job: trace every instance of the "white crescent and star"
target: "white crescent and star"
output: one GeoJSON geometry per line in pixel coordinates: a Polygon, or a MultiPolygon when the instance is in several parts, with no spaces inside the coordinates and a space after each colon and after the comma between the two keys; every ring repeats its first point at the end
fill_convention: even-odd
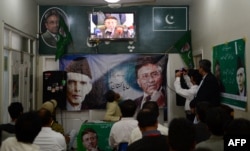
{"type": "Polygon", "coordinates": [[[174,17],[175,16],[171,16],[168,14],[167,16],[166,14],[165,20],[167,24],[171,24],[169,25],[176,23],[173,21],[174,17]]]}

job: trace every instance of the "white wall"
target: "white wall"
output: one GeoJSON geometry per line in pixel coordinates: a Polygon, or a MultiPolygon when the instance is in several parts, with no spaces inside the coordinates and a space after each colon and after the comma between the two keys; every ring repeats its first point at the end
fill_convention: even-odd
{"type": "Polygon", "coordinates": [[[181,117],[185,117],[184,108],[183,106],[176,106],[176,94],[174,90],[174,86],[173,84],[175,80],[175,71],[176,69],[180,69],[184,67],[186,67],[179,54],[169,54],[168,60],[167,71],[167,89],[168,95],[167,93],[168,101],[168,123],[174,118],[181,117]]]}
{"type": "MultiPolygon", "coordinates": [[[[190,9],[190,25],[192,33],[192,45],[195,55],[203,51],[203,58],[212,60],[212,47],[216,45],[221,44],[238,39],[242,38],[246,38],[246,59],[246,69],[247,75],[250,75],[249,65],[250,61],[249,57],[250,57],[249,47],[250,43],[249,39],[250,35],[250,17],[249,13],[250,7],[250,0],[193,0],[190,9]]],[[[238,110],[235,111],[235,117],[242,117],[250,119],[249,108],[250,110],[250,103],[247,103],[247,112],[238,110]]],[[[250,87],[250,79],[248,79],[247,84],[248,92],[250,87]]],[[[249,102],[250,93],[248,93],[247,96],[249,102]]]]}
{"type": "Polygon", "coordinates": [[[19,30],[32,36],[36,37],[37,29],[37,18],[38,14],[37,13],[38,7],[35,1],[33,0],[1,0],[0,4],[2,8],[1,9],[3,13],[2,15],[4,15],[0,19],[6,23],[19,30]]]}
{"type": "MultiPolygon", "coordinates": [[[[33,37],[36,37],[37,25],[37,5],[34,0],[0,0],[0,73],[3,73],[4,62],[3,45],[3,33],[4,23],[16,29],[33,37]]],[[[0,104],[3,105],[2,101],[9,101],[4,99],[3,95],[4,91],[3,86],[4,88],[3,79],[3,74],[0,74],[0,104]]],[[[5,106],[1,106],[0,111],[0,115],[4,115],[2,112],[4,111],[1,109],[7,107],[5,106]]],[[[2,116],[0,116],[0,121],[2,121],[2,116]]]]}

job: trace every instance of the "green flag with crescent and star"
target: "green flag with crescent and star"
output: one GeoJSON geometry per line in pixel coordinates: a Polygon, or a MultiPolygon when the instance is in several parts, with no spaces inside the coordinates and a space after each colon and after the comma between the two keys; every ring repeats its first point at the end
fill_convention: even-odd
{"type": "Polygon", "coordinates": [[[167,51],[175,52],[178,52],[181,56],[181,57],[186,65],[187,65],[188,68],[194,68],[194,64],[192,52],[191,41],[191,32],[190,30],[188,31],[167,51]]]}

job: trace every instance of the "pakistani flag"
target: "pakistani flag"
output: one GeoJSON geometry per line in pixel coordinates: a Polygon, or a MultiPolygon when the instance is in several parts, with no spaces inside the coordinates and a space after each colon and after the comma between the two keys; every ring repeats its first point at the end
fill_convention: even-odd
{"type": "Polygon", "coordinates": [[[55,60],[56,60],[62,57],[67,51],[68,45],[72,43],[73,40],[72,39],[71,33],[69,31],[68,27],[65,22],[63,18],[61,17],[60,16],[59,27],[59,40],[57,41],[56,50],[56,55],[55,60]]]}
{"type": "Polygon", "coordinates": [[[191,41],[191,32],[190,30],[188,31],[167,51],[175,52],[178,52],[181,56],[181,57],[186,65],[187,65],[188,68],[194,68],[194,64],[192,52],[191,41]]]}

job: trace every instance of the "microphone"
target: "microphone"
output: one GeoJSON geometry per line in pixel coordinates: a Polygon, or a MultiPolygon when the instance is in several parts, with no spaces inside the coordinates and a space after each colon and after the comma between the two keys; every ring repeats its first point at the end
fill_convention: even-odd
{"type": "Polygon", "coordinates": [[[105,33],[107,37],[107,38],[111,38],[112,30],[111,29],[107,29],[106,28],[105,33]]]}

